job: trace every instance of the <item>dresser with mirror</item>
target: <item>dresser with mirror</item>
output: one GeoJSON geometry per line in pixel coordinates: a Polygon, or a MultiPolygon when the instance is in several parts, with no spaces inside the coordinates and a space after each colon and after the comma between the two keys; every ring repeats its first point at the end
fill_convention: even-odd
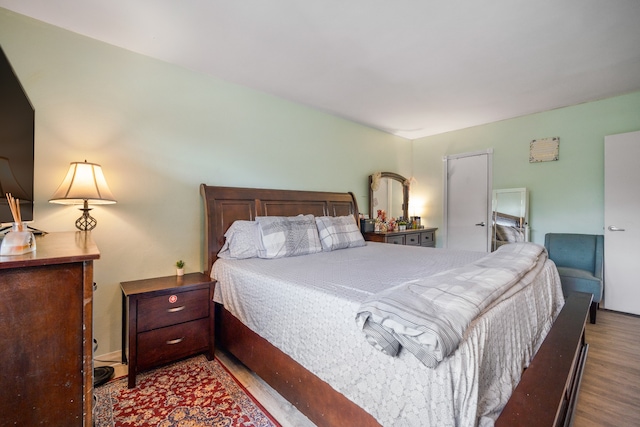
{"type": "Polygon", "coordinates": [[[438,228],[424,228],[419,217],[409,217],[408,213],[409,199],[409,191],[408,180],[401,175],[391,172],[378,172],[369,176],[369,218],[376,219],[379,211],[385,211],[385,218],[389,221],[393,218],[404,221],[406,229],[400,230],[396,223],[396,228],[388,229],[385,223],[381,229],[363,232],[365,240],[385,243],[431,247],[435,247],[435,233],[438,228]]]}

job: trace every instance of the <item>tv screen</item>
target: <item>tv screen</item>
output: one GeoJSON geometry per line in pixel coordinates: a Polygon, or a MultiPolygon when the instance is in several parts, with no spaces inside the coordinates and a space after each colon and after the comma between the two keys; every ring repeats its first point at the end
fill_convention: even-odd
{"type": "Polygon", "coordinates": [[[33,221],[34,153],[34,110],[21,84],[4,52],[0,46],[0,192],[0,223],[9,223],[14,221],[6,197],[6,193],[10,193],[15,198],[20,200],[20,212],[23,221],[33,221]]]}

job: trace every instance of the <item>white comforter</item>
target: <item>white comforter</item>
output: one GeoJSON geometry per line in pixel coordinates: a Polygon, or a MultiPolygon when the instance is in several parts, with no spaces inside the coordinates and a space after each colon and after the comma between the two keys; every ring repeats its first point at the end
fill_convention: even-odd
{"type": "MultiPolygon", "coordinates": [[[[469,325],[484,309],[501,297],[532,270],[539,271],[547,258],[545,248],[533,243],[515,243],[504,246],[482,258],[467,265],[434,275],[413,280],[387,289],[366,299],[359,309],[356,320],[371,344],[386,354],[394,357],[402,346],[413,354],[427,366],[433,368],[456,349],[469,325]]],[[[527,280],[520,285],[529,285],[527,280]]]]}
{"type": "Polygon", "coordinates": [[[383,354],[368,343],[354,321],[358,308],[366,298],[389,287],[458,267],[477,260],[487,254],[481,253],[369,243],[364,247],[347,249],[297,257],[276,259],[218,260],[214,265],[212,275],[218,282],[214,298],[245,324],[371,414],[384,426],[458,426],[491,425],[508,399],[521,374],[542,341],[564,302],[555,265],[548,261],[529,286],[512,288],[502,301],[494,302],[484,314],[470,324],[458,349],[434,369],[428,368],[410,353],[401,350],[396,358],[383,354]]]}

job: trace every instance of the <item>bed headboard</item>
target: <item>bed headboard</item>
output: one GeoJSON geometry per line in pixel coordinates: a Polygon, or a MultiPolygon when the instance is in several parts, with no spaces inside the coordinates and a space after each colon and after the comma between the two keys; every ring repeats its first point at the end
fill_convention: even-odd
{"type": "Polygon", "coordinates": [[[512,227],[523,228],[525,225],[525,218],[504,213],[495,211],[493,211],[493,216],[495,224],[503,225],[512,227]]]}
{"type": "Polygon", "coordinates": [[[343,193],[308,191],[263,189],[209,186],[201,183],[200,190],[204,203],[205,240],[204,245],[205,274],[210,274],[211,267],[224,243],[224,235],[226,231],[235,220],[254,220],[256,216],[294,216],[300,214],[312,214],[316,216],[340,216],[353,215],[357,224],[359,214],[356,199],[353,193],[343,193]]]}

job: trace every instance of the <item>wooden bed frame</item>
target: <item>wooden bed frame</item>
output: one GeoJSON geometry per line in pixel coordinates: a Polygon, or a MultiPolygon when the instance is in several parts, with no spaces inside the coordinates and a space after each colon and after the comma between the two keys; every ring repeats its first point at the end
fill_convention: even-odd
{"type": "MultiPolygon", "coordinates": [[[[591,294],[573,294],[567,301],[550,332],[528,368],[495,425],[546,426],[570,425],[588,347],[585,343],[584,328],[591,299],[591,294]]],[[[215,304],[215,344],[223,347],[269,384],[318,426],[380,426],[372,416],[261,337],[250,330],[220,305],[215,304]]],[[[355,197],[352,193],[346,193],[219,187],[202,184],[200,190],[204,201],[205,227],[204,258],[207,275],[224,242],[224,233],[235,220],[254,220],[256,216],[291,216],[301,214],[312,214],[316,216],[334,216],[353,215],[358,220],[358,209],[355,197]]]]}

